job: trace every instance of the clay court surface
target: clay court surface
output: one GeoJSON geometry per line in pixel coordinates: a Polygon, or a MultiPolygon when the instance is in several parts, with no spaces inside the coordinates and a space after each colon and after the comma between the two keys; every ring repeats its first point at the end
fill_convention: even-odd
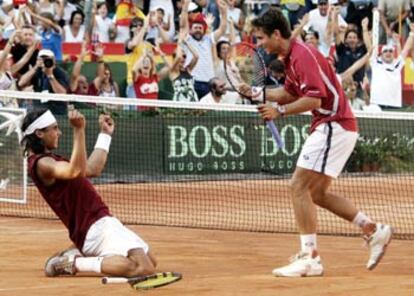
{"type": "Polygon", "coordinates": [[[48,256],[70,244],[66,232],[59,221],[34,219],[0,217],[0,256],[1,260],[0,279],[0,295],[92,295],[207,295],[211,296],[244,295],[390,295],[414,295],[414,249],[412,241],[393,240],[386,256],[375,271],[369,272],[364,267],[367,257],[367,250],[363,248],[361,239],[332,236],[319,236],[319,247],[325,267],[325,276],[321,278],[304,278],[294,279],[276,278],[271,275],[271,270],[275,267],[286,263],[289,256],[297,250],[298,240],[296,235],[248,232],[224,231],[152,226],[130,226],[149,242],[159,261],[159,270],[178,271],[184,275],[183,280],[172,285],[149,291],[134,291],[126,285],[103,286],[98,277],[46,278],[43,274],[43,264],[48,256]]]}

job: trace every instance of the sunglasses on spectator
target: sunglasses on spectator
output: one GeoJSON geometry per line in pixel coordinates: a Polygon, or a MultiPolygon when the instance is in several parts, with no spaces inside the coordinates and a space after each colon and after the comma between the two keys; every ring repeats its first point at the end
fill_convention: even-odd
{"type": "Polygon", "coordinates": [[[387,50],[383,50],[382,53],[388,53],[386,52],[393,53],[393,50],[391,49],[385,49],[387,50]]]}

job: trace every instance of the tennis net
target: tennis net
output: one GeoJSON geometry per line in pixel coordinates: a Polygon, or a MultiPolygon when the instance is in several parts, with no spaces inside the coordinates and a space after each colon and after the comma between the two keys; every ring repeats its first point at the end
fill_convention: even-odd
{"type": "MultiPolygon", "coordinates": [[[[276,122],[285,143],[283,150],[278,148],[253,105],[205,105],[201,104],[115,98],[100,98],[84,96],[69,96],[14,92],[2,92],[1,96],[17,98],[20,103],[51,100],[74,103],[88,119],[86,132],[88,152],[92,149],[99,131],[97,119],[100,112],[104,109],[111,112],[116,122],[116,127],[107,164],[103,174],[92,181],[114,215],[127,223],[248,231],[277,232],[297,232],[289,192],[289,179],[293,171],[302,146],[307,136],[310,120],[310,115],[289,116],[276,122]],[[146,111],[137,111],[137,105],[146,106],[146,111]]],[[[333,182],[332,190],[354,201],[359,208],[376,220],[391,224],[395,229],[397,239],[414,239],[414,206],[412,189],[414,184],[414,114],[393,112],[375,114],[357,113],[361,137],[341,177],[333,182]]],[[[0,107],[0,215],[47,218],[54,219],[54,214],[40,196],[30,179],[26,179],[25,163],[18,145],[18,131],[8,128],[15,117],[26,111],[0,107]]],[[[322,209],[318,209],[318,233],[350,236],[359,235],[359,229],[322,209]]],[[[63,134],[59,143],[58,154],[69,156],[72,148],[71,130],[66,115],[56,115],[63,134]]]]}

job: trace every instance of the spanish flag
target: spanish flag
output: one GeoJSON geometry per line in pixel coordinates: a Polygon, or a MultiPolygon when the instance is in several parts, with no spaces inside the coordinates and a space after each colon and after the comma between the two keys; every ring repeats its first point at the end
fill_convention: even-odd
{"type": "Polygon", "coordinates": [[[117,6],[116,12],[115,15],[116,21],[116,25],[121,26],[129,26],[129,25],[131,21],[134,17],[138,17],[144,19],[145,17],[144,13],[136,6],[129,0],[121,0],[117,6]]]}

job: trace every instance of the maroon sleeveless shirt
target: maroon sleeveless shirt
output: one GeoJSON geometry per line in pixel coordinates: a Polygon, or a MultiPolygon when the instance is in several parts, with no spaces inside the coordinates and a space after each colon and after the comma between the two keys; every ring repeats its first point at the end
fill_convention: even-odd
{"type": "Polygon", "coordinates": [[[105,205],[100,196],[88,179],[84,177],[80,177],[70,180],[56,180],[54,184],[50,186],[45,186],[38,177],[36,171],[37,161],[43,157],[51,157],[57,161],[69,161],[66,159],[51,152],[46,154],[39,154],[31,155],[28,159],[28,170],[30,175],[36,186],[45,200],[67,228],[71,239],[78,249],[82,251],[82,249],[87,232],[92,224],[99,219],[110,214],[108,207],[105,205]]]}

